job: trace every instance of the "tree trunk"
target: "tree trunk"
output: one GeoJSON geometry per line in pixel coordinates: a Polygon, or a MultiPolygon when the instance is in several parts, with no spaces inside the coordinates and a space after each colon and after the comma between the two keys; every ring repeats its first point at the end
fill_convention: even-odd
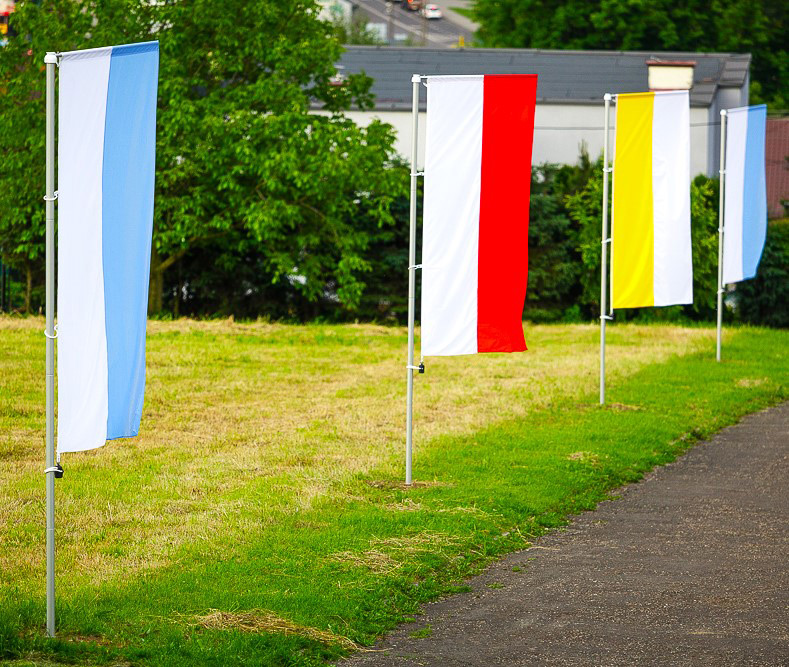
{"type": "Polygon", "coordinates": [[[32,267],[30,262],[26,262],[25,266],[26,270],[26,278],[25,301],[25,314],[31,314],[31,300],[32,294],[33,274],[32,267]]]}
{"type": "Polygon", "coordinates": [[[161,258],[155,246],[153,246],[151,253],[150,279],[148,301],[148,314],[151,315],[159,314],[163,308],[163,272],[161,258]]]}
{"type": "MultiPolygon", "coordinates": [[[[148,305],[148,311],[149,315],[162,313],[163,307],[164,272],[168,269],[176,262],[180,261],[187,251],[186,247],[180,249],[164,259],[163,259],[154,245],[151,252],[151,262],[148,305]]],[[[179,268],[179,286],[181,283],[179,268]]],[[[180,299],[180,293],[176,298],[180,299]]]]}
{"type": "Polygon", "coordinates": [[[183,288],[182,277],[181,261],[179,259],[178,266],[178,275],[177,288],[173,304],[173,316],[176,320],[180,314],[180,310],[179,306],[183,288]]]}

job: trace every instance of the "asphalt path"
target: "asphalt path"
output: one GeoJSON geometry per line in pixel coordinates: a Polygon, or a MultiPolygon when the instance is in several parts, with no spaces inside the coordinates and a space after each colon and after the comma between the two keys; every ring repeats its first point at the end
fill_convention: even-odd
{"type": "Polygon", "coordinates": [[[387,2],[383,0],[358,0],[358,6],[371,23],[384,23],[388,25],[391,17],[393,34],[404,33],[409,37],[413,45],[423,45],[431,47],[447,48],[457,46],[459,37],[463,37],[467,45],[471,44],[473,33],[469,28],[468,22],[454,21],[452,12],[439,2],[444,17],[440,19],[427,20],[423,18],[419,12],[406,10],[403,2],[392,2],[391,14],[387,13],[387,2]]]}
{"type": "Polygon", "coordinates": [[[566,529],[549,534],[524,551],[513,554],[469,582],[473,591],[430,604],[416,622],[400,627],[373,652],[357,654],[342,667],[478,667],[495,665],[698,666],[754,665],[776,667],[789,665],[789,402],[749,417],[696,447],[672,464],[655,470],[643,481],[619,491],[617,497],[578,517],[566,529]]]}

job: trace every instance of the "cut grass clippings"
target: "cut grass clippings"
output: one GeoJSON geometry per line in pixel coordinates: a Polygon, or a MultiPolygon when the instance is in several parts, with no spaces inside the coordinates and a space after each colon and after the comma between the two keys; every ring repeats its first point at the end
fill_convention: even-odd
{"type": "Polygon", "coordinates": [[[573,513],[593,508],[609,491],[672,459],[696,441],[752,412],[787,398],[788,332],[749,328],[725,331],[723,364],[714,363],[714,329],[631,325],[609,327],[609,407],[597,407],[597,327],[587,325],[528,327],[526,353],[431,360],[416,385],[414,488],[402,486],[405,330],[367,325],[311,326],[182,321],[149,325],[147,400],[140,438],[112,443],[97,451],[64,457],[65,477],[58,482],[58,641],[44,638],[43,485],[43,341],[41,319],[0,318],[0,539],[0,660],[112,665],[324,665],[348,653],[354,644],[368,647],[383,632],[417,612],[421,603],[461,589],[463,580],[500,555],[520,548],[573,513]],[[198,620],[220,613],[218,625],[198,620]]]}
{"type": "Polygon", "coordinates": [[[195,617],[195,622],[198,626],[209,630],[236,631],[261,634],[270,633],[278,633],[286,636],[293,635],[304,637],[329,645],[337,643],[347,650],[359,650],[358,645],[346,638],[321,630],[296,624],[280,617],[270,611],[262,610],[253,610],[245,612],[232,612],[213,610],[207,614],[195,617]]]}

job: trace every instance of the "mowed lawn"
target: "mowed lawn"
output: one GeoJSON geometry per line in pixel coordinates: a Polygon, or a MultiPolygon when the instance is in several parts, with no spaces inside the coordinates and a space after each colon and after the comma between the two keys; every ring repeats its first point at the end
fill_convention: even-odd
{"type": "Polygon", "coordinates": [[[724,338],[724,363],[714,362],[714,328],[620,325],[609,326],[607,408],[597,406],[599,332],[595,325],[526,326],[527,353],[427,359],[427,374],[415,376],[414,488],[403,487],[406,330],[372,325],[304,325],[191,321],[149,322],[147,392],[140,436],[90,452],[64,455],[65,477],[57,482],[58,641],[44,638],[44,320],[0,317],[0,659],[9,664],[218,665],[320,665],[372,643],[378,635],[417,611],[419,603],[462,587],[464,578],[500,554],[524,547],[538,534],[602,500],[610,490],[675,457],[695,441],[751,412],[789,398],[789,332],[752,328],[728,329],[724,338]]]}

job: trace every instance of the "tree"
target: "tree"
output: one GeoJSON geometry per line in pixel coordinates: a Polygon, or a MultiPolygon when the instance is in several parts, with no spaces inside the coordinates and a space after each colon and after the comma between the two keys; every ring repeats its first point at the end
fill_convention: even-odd
{"type": "MultiPolygon", "coordinates": [[[[330,321],[344,321],[358,319],[392,322],[404,321],[407,310],[408,222],[409,199],[402,194],[394,200],[390,208],[394,224],[381,225],[375,211],[369,212],[368,202],[360,202],[349,222],[365,242],[362,253],[370,269],[364,275],[364,287],[359,304],[354,308],[338,308],[337,283],[327,279],[323,294],[316,300],[307,300],[295,276],[273,283],[259,252],[257,240],[244,230],[233,230],[224,236],[196,245],[168,272],[165,282],[165,308],[175,315],[232,315],[243,318],[264,316],[279,320],[302,321],[319,318],[330,321]]],[[[400,176],[405,189],[410,177],[409,167],[393,165],[392,169],[400,176]]]]}
{"type": "MultiPolygon", "coordinates": [[[[352,308],[358,303],[363,286],[360,276],[369,267],[361,253],[368,240],[352,223],[361,201],[367,203],[381,225],[390,222],[388,208],[400,182],[386,167],[393,156],[393,130],[377,121],[361,129],[340,112],[353,102],[363,109],[371,105],[368,77],[354,75],[338,80],[334,65],[341,50],[330,25],[317,20],[315,4],[310,0],[296,0],[286,3],[252,3],[241,0],[226,1],[218,14],[212,1],[200,0],[163,6],[161,22],[171,26],[161,37],[162,59],[160,103],[161,118],[155,251],[152,263],[152,284],[193,245],[244,228],[259,242],[263,266],[273,283],[289,279],[308,300],[319,300],[328,281],[336,283],[338,300],[352,308]],[[311,99],[322,101],[326,116],[309,113],[311,99]],[[208,22],[203,17],[213,13],[217,20],[208,22]]],[[[159,288],[152,290],[151,310],[159,310],[159,288]]]]}
{"type": "Polygon", "coordinates": [[[43,57],[47,50],[65,50],[98,44],[117,43],[120,34],[137,32],[134,13],[126,12],[128,2],[84,3],[62,1],[41,3],[21,2],[12,16],[13,26],[20,36],[12,36],[0,51],[0,115],[3,121],[3,130],[0,136],[0,250],[3,260],[25,275],[25,311],[30,312],[34,285],[43,278],[45,211],[43,199],[45,170],[45,83],[43,57]]]}
{"type": "Polygon", "coordinates": [[[270,3],[225,0],[218,12],[216,3],[203,0],[151,3],[138,0],[44,0],[20,3],[13,19],[18,34],[0,54],[0,75],[6,90],[0,110],[19,136],[0,138],[0,156],[13,155],[12,169],[4,168],[2,242],[32,237],[28,254],[40,259],[43,241],[40,190],[43,177],[43,75],[40,69],[44,51],[84,48],[157,38],[160,43],[159,104],[157,122],[157,168],[149,311],[161,311],[164,275],[196,246],[204,250],[221,239],[239,237],[254,241],[259,267],[269,282],[290,281],[307,300],[318,300],[331,282],[341,303],[352,309],[359,301],[368,264],[361,253],[370,239],[354,225],[354,214],[362,203],[379,225],[392,222],[387,208],[402,182],[387,167],[394,154],[392,127],[376,121],[361,129],[341,113],[353,103],[362,109],[371,105],[370,79],[360,74],[338,79],[334,66],[342,49],[329,24],[317,20],[317,5],[311,0],[270,3]],[[323,104],[323,115],[309,112],[312,99],[323,104]]]}
{"type": "Polygon", "coordinates": [[[785,37],[787,4],[771,0],[687,0],[681,3],[667,0],[476,0],[474,12],[480,24],[479,37],[485,46],[563,49],[665,50],[696,51],[747,52],[753,53],[751,93],[754,101],[766,101],[779,108],[787,108],[789,101],[785,82],[789,71],[785,37]]]}

